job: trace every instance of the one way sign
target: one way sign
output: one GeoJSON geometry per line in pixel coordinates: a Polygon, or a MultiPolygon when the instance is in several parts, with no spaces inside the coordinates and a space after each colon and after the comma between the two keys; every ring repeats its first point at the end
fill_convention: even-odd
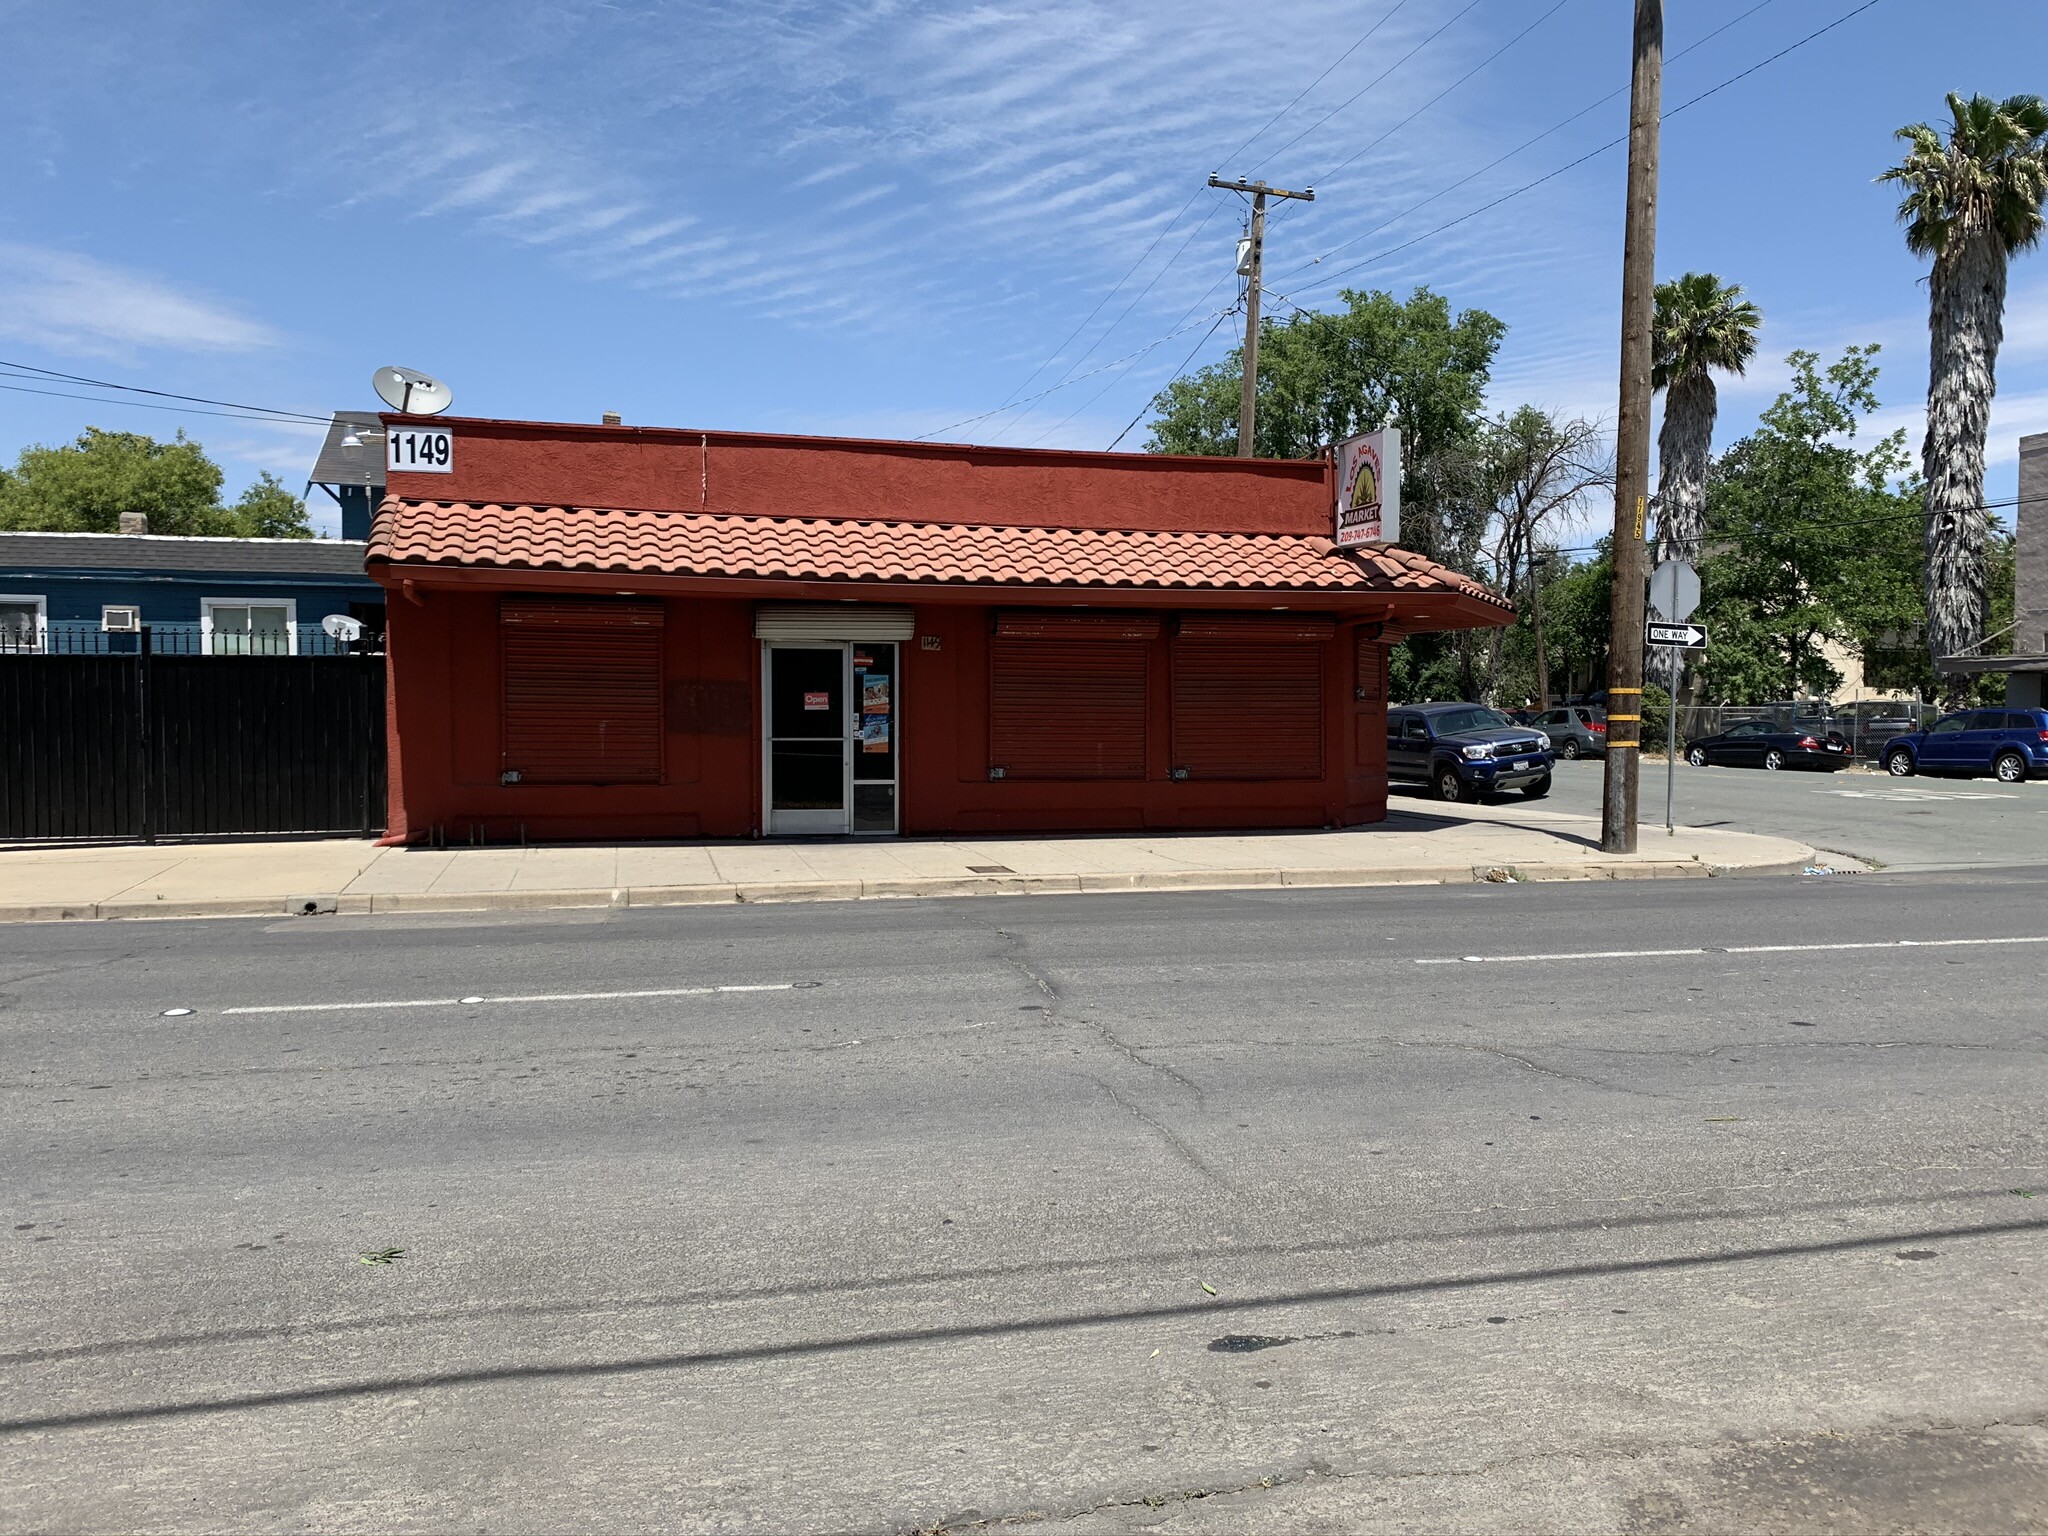
{"type": "Polygon", "coordinates": [[[1688,623],[1672,623],[1652,620],[1646,623],[1646,644],[1655,647],[1670,647],[1688,649],[1703,649],[1707,643],[1707,632],[1703,625],[1688,623]]]}

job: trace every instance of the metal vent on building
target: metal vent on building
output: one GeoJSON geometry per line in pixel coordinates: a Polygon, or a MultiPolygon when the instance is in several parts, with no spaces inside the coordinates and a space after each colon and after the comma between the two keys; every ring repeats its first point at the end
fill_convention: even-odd
{"type": "Polygon", "coordinates": [[[915,633],[914,613],[911,608],[863,604],[767,604],[761,604],[755,609],[754,638],[778,642],[843,641],[901,642],[911,640],[915,633]]]}

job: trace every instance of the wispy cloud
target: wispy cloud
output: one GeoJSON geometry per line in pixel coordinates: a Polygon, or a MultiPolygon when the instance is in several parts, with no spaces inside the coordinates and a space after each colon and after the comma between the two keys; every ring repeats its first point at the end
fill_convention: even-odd
{"type": "Polygon", "coordinates": [[[0,335],[64,353],[119,357],[141,350],[248,352],[277,346],[283,338],[276,330],[219,302],[175,287],[156,277],[67,251],[13,242],[0,242],[0,335]]]}

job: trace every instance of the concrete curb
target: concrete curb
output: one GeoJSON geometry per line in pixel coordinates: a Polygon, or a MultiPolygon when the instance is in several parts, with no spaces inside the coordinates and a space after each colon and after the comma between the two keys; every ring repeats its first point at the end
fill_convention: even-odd
{"type": "Polygon", "coordinates": [[[1715,866],[1694,861],[1654,860],[1384,868],[1289,869],[1265,868],[1042,875],[899,877],[863,880],[756,882],[570,890],[515,890],[164,900],[0,906],[0,923],[217,917],[268,918],[303,915],[309,903],[343,915],[402,913],[554,910],[1155,891],[1392,887],[1408,885],[1658,879],[1797,874],[1817,857],[1810,851],[1802,858],[1752,866],[1715,866]]]}

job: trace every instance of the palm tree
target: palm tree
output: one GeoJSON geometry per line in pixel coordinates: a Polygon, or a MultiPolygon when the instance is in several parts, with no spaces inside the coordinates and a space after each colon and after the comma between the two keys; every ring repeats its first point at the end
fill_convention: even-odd
{"type": "Polygon", "coordinates": [[[1657,540],[1659,560],[1696,559],[1704,527],[1706,483],[1717,411],[1716,370],[1741,375],[1757,350],[1761,313],[1737,285],[1724,285],[1711,273],[1689,273],[1655,287],[1653,387],[1668,390],[1660,435],[1657,540]]]}
{"type": "Polygon", "coordinates": [[[1927,642],[1932,659],[1974,651],[1988,626],[1986,567],[1987,517],[1983,502],[1984,454],[2011,255],[2037,244],[2042,234],[2044,192],[2048,192],[2048,107],[2038,95],[2017,95],[2002,101],[1951,94],[1946,98],[1953,120],[1947,141],[1928,123],[1909,125],[1896,134],[1911,146],[1905,160],[1878,178],[1907,188],[1898,211],[1911,252],[1930,257],[1930,376],[1924,449],[1927,642]]]}

